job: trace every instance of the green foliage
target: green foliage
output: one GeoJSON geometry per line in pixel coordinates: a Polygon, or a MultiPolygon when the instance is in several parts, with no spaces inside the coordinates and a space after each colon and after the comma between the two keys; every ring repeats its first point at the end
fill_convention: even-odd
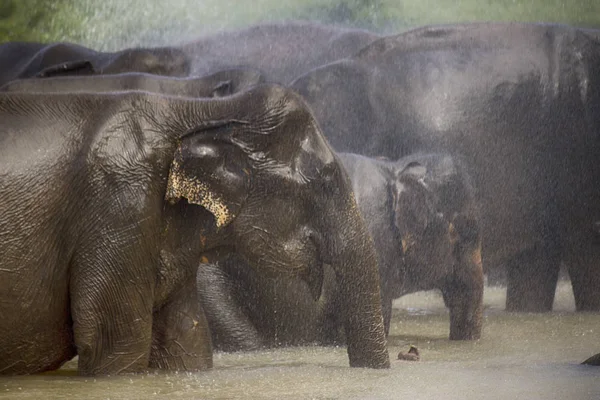
{"type": "Polygon", "coordinates": [[[75,11],[72,0],[0,0],[0,42],[9,41],[54,41],[59,38],[76,37],[76,33],[83,30],[75,11]]]}
{"type": "Polygon", "coordinates": [[[600,0],[487,0],[376,0],[323,0],[315,7],[308,7],[305,16],[325,22],[336,22],[346,25],[363,27],[382,32],[396,32],[423,25],[481,21],[553,22],[573,25],[600,28],[600,0]]]}
{"type": "Polygon", "coordinates": [[[474,21],[533,21],[558,22],[580,26],[600,27],[600,0],[356,0],[109,0],[0,0],[0,41],[71,41],[102,50],[114,50],[125,47],[140,45],[161,45],[185,41],[214,30],[237,28],[269,20],[296,19],[306,19],[365,28],[382,32],[396,32],[422,25],[474,21]]]}
{"type": "Polygon", "coordinates": [[[404,26],[410,26],[477,21],[509,21],[532,22],[552,22],[568,24],[576,26],[600,27],[600,1],[594,0],[472,0],[465,1],[445,0],[421,0],[417,1],[407,0],[386,1],[386,13],[389,19],[404,26]]]}

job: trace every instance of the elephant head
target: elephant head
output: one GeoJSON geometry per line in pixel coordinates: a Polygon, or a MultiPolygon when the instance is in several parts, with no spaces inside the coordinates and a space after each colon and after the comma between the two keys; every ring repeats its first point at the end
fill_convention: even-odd
{"type": "Polygon", "coordinates": [[[430,224],[433,224],[437,217],[436,206],[431,192],[426,186],[424,179],[427,172],[426,168],[417,162],[413,162],[402,168],[395,171],[395,177],[391,181],[392,205],[394,225],[398,232],[401,239],[402,254],[406,254],[416,243],[422,243],[425,232],[430,224]]]}
{"type": "Polygon", "coordinates": [[[452,245],[458,241],[472,244],[478,242],[479,230],[477,225],[478,213],[474,198],[474,189],[470,184],[464,166],[455,158],[449,156],[434,154],[424,155],[416,154],[393,163],[391,185],[393,204],[394,224],[402,240],[402,247],[404,254],[417,243],[427,243],[428,235],[443,238],[442,242],[452,245]]]}
{"type": "Polygon", "coordinates": [[[213,101],[207,105],[210,117],[200,115],[186,107],[176,110],[172,120],[177,124],[189,122],[191,118],[210,122],[181,136],[170,169],[165,198],[172,206],[182,202],[200,206],[211,213],[217,239],[203,239],[204,262],[211,262],[211,255],[228,245],[254,268],[303,277],[316,297],[320,294],[323,277],[323,264],[331,264],[335,272],[344,297],[345,327],[351,366],[381,368],[389,366],[382,319],[376,258],[372,242],[357,208],[350,182],[340,162],[327,143],[309,109],[300,97],[289,90],[270,85],[257,87],[247,92],[213,101]]]}

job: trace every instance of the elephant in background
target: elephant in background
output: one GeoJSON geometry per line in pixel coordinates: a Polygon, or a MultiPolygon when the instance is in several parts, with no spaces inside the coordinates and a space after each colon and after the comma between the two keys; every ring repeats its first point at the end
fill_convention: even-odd
{"type": "Polygon", "coordinates": [[[239,68],[220,71],[203,77],[187,78],[170,77],[134,72],[111,75],[83,76],[65,76],[42,79],[25,79],[12,81],[1,87],[0,91],[17,92],[30,92],[34,91],[38,93],[59,92],[102,92],[140,90],[156,93],[186,97],[222,97],[246,90],[256,85],[264,82],[264,78],[259,71],[239,68]]]}
{"type": "Polygon", "coordinates": [[[417,154],[401,158],[397,161],[385,161],[348,153],[340,153],[340,158],[351,180],[359,208],[374,241],[378,258],[386,334],[389,330],[393,300],[409,293],[440,288],[446,305],[450,311],[450,340],[480,339],[481,334],[483,299],[483,275],[479,221],[479,212],[470,178],[462,162],[446,154],[417,154]]]}
{"type": "Polygon", "coordinates": [[[0,45],[0,87],[13,80],[37,77],[46,77],[70,75],[116,74],[126,72],[137,72],[169,76],[188,76],[190,69],[189,61],[186,55],[179,49],[172,47],[150,48],[131,48],[116,52],[98,52],[80,45],[69,43],[53,43],[49,44],[22,42],[7,42],[0,45]]]}
{"type": "Polygon", "coordinates": [[[239,30],[221,32],[203,37],[178,47],[189,57],[191,64],[190,75],[203,75],[223,69],[235,67],[248,67],[258,69],[264,73],[268,81],[287,84],[297,77],[317,67],[351,55],[381,36],[365,30],[344,28],[305,21],[285,21],[287,22],[262,24],[239,30]]]}
{"type": "Polygon", "coordinates": [[[600,310],[600,244],[596,222],[600,220],[600,164],[596,161],[600,150],[600,31],[552,24],[504,23],[474,23],[425,27],[377,40],[350,57],[314,69],[290,85],[309,102],[333,149],[371,156],[383,155],[393,159],[418,152],[444,152],[464,160],[471,174],[481,209],[482,255],[486,270],[507,264],[507,311],[547,312],[552,309],[561,260],[567,265],[573,288],[577,310],[600,310]]]}
{"type": "MultiPolygon", "coordinates": [[[[393,300],[406,294],[423,290],[440,289],[450,313],[450,340],[480,339],[482,326],[483,284],[478,209],[468,174],[461,162],[445,154],[416,154],[394,161],[378,160],[358,155],[341,153],[339,157],[350,178],[360,212],[365,220],[377,251],[385,330],[389,332],[393,300]]],[[[342,343],[345,339],[342,331],[343,293],[339,291],[336,276],[331,269],[325,269],[321,295],[317,297],[303,281],[286,277],[272,279],[258,271],[248,268],[239,260],[228,260],[217,265],[201,265],[198,272],[199,297],[208,319],[214,343],[217,348],[228,351],[254,349],[266,346],[342,343]]]]}
{"type": "Polygon", "coordinates": [[[375,251],[355,202],[347,175],[322,135],[304,100],[286,88],[266,84],[242,93],[216,100],[180,98],[145,92],[92,93],[0,93],[0,174],[3,178],[0,194],[0,315],[0,374],[23,374],[53,370],[77,354],[80,374],[109,374],[159,368],[174,370],[206,369],[212,366],[212,350],[205,317],[197,297],[196,277],[199,261],[236,253],[258,269],[303,278],[316,293],[322,285],[322,263],[331,264],[344,297],[344,325],[351,367],[388,368],[389,362],[381,311],[375,251]]]}

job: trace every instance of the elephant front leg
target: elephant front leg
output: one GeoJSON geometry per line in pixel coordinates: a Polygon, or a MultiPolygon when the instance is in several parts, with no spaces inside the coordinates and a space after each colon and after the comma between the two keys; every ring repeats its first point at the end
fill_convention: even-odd
{"type": "Polygon", "coordinates": [[[195,279],[193,276],[188,283],[171,297],[167,303],[154,314],[152,330],[152,346],[149,363],[150,367],[171,370],[180,370],[185,371],[204,370],[212,368],[212,349],[210,333],[208,323],[198,297],[195,279]]]}
{"type": "Polygon", "coordinates": [[[450,316],[450,340],[475,340],[481,338],[482,322],[483,300],[483,288],[484,282],[480,246],[468,249],[458,249],[459,254],[458,263],[454,272],[447,280],[442,288],[442,292],[445,304],[449,308],[450,316]]]}
{"type": "MultiPolygon", "coordinates": [[[[70,284],[71,310],[73,325],[74,340],[79,358],[78,367],[80,375],[95,375],[116,374],[124,372],[140,372],[147,369],[151,343],[154,280],[139,270],[131,268],[133,259],[109,248],[106,244],[98,241],[96,249],[89,250],[79,259],[75,257],[70,284]],[[97,260],[103,260],[102,265],[97,260]]],[[[142,265],[150,265],[148,259],[142,265]]]]}

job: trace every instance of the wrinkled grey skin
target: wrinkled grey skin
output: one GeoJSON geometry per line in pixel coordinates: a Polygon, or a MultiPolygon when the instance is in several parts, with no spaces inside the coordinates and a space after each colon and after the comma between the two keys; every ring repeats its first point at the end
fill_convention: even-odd
{"type": "MultiPolygon", "coordinates": [[[[406,294],[423,290],[440,289],[450,313],[450,340],[478,340],[481,336],[483,299],[483,275],[477,209],[472,188],[464,167],[450,156],[442,154],[422,154],[409,156],[395,162],[378,160],[353,154],[338,154],[349,175],[361,214],[366,222],[378,255],[380,283],[386,334],[389,330],[393,300],[406,294]]],[[[315,343],[340,343],[344,341],[341,329],[342,297],[338,290],[335,276],[330,269],[325,269],[324,286],[320,295],[315,296],[304,282],[286,277],[270,279],[263,273],[248,268],[240,261],[228,260],[217,265],[201,265],[198,272],[199,297],[207,316],[215,347],[225,350],[249,350],[265,346],[296,345],[315,343]]]]}
{"type": "Polygon", "coordinates": [[[230,69],[217,72],[213,74],[197,78],[183,78],[169,77],[133,72],[111,75],[85,76],[65,76],[42,79],[27,79],[12,81],[1,87],[0,91],[19,92],[30,92],[34,91],[39,93],[60,92],[104,92],[134,90],[139,90],[185,97],[222,97],[246,90],[265,81],[259,71],[248,69],[230,69]]]}
{"type": "Polygon", "coordinates": [[[316,67],[349,56],[380,37],[376,34],[364,30],[344,28],[304,21],[287,21],[279,23],[262,24],[235,31],[226,31],[200,38],[180,47],[191,59],[191,75],[203,75],[223,69],[235,67],[245,67],[256,68],[264,72],[269,81],[285,84],[316,67]]]}
{"type": "Polygon", "coordinates": [[[477,189],[481,212],[484,269],[507,265],[508,287],[506,309],[513,311],[551,311],[561,259],[568,267],[578,310],[600,310],[600,237],[595,223],[600,220],[600,164],[596,161],[600,150],[600,33],[557,25],[509,23],[477,23],[423,28],[375,41],[352,57],[318,68],[297,79],[292,85],[310,104],[328,139],[335,149],[373,156],[382,155],[395,158],[416,152],[442,151],[464,159],[477,189]]]}
{"type": "Polygon", "coordinates": [[[188,76],[190,67],[187,56],[180,49],[167,47],[159,48],[132,48],[112,53],[98,52],[82,46],[70,43],[55,43],[49,44],[22,42],[7,42],[0,45],[0,87],[13,80],[37,77],[46,77],[66,75],[81,75],[114,74],[125,72],[137,72],[169,76],[188,76]]]}
{"type": "Polygon", "coordinates": [[[196,273],[199,262],[234,253],[254,267],[278,274],[303,277],[317,292],[321,285],[322,263],[331,263],[344,293],[344,323],[351,366],[381,368],[389,367],[379,292],[376,258],[369,235],[356,207],[349,180],[302,99],[289,90],[267,84],[220,100],[178,98],[145,92],[40,94],[36,93],[0,93],[0,172],[2,187],[0,191],[0,374],[25,374],[55,369],[77,354],[79,371],[83,375],[142,371],[151,368],[190,370],[210,368],[213,356],[205,318],[196,295],[196,273]]]}

